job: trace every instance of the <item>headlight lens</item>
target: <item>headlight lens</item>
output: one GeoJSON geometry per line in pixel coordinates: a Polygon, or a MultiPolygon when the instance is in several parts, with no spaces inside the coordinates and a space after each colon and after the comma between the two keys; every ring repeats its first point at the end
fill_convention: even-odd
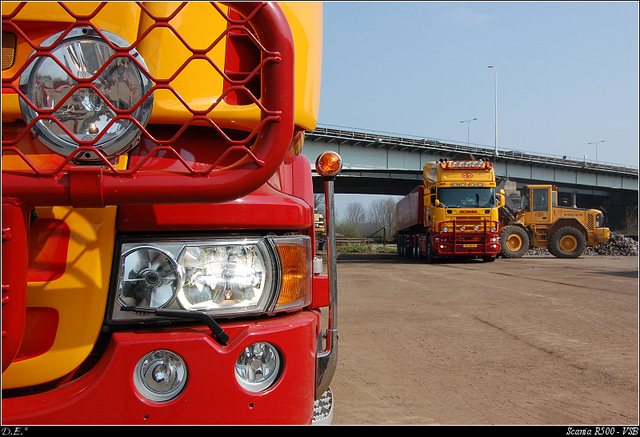
{"type": "MultiPolygon", "coordinates": [[[[132,121],[117,115],[94,89],[99,90],[116,109],[127,111],[144,127],[149,120],[153,99],[150,95],[136,110],[131,111],[151,88],[152,83],[146,74],[128,57],[114,58],[100,74],[96,74],[115,52],[92,28],[75,28],[50,52],[53,57],[36,57],[20,77],[20,89],[37,109],[37,111],[20,98],[21,109],[27,124],[36,118],[40,110],[50,110],[64,102],[52,115],[56,120],[44,118],[38,121],[32,129],[44,144],[55,152],[67,156],[79,147],[78,141],[93,141],[100,136],[94,145],[104,156],[111,157],[125,152],[136,146],[141,132],[132,121]],[[79,83],[59,65],[66,67],[72,75],[79,79],[93,78],[91,83],[95,88],[86,85],[71,91],[79,83]],[[61,128],[60,123],[70,132],[71,136],[61,128]]],[[[106,31],[100,31],[117,47],[129,47],[128,43],[116,35],[106,31]]],[[[74,156],[80,160],[94,160],[99,159],[92,151],[74,156]]],[[[62,33],[57,33],[43,42],[41,46],[51,46],[62,33]]],[[[145,63],[134,48],[129,53],[146,69],[145,63]]]]}
{"type": "Polygon", "coordinates": [[[204,311],[214,317],[223,316],[232,317],[251,314],[294,310],[310,304],[311,270],[312,266],[310,237],[304,236],[274,236],[266,238],[222,238],[214,240],[193,239],[157,241],[152,244],[147,241],[130,241],[122,243],[115,298],[107,321],[114,323],[126,323],[150,321],[157,316],[149,314],[139,314],[120,310],[125,307],[178,309],[196,311],[204,311]]]}
{"type": "Polygon", "coordinates": [[[189,246],[185,247],[180,258],[185,274],[183,286],[177,296],[181,307],[185,309],[207,310],[233,308],[237,310],[241,308],[255,308],[260,306],[260,302],[265,296],[265,287],[268,276],[264,258],[257,244],[247,245],[237,243],[211,246],[189,246]]]}
{"type": "Polygon", "coordinates": [[[180,273],[177,264],[168,253],[154,247],[142,246],[127,251],[122,258],[122,274],[118,297],[122,305],[149,308],[158,308],[166,306],[173,298],[180,285],[180,273]]]}

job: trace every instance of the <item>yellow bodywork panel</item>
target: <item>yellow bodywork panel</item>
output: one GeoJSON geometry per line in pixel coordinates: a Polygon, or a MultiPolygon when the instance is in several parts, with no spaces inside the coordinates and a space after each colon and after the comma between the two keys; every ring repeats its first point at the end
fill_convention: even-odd
{"type": "Polygon", "coordinates": [[[280,5],[289,22],[294,40],[296,61],[295,66],[295,124],[309,130],[315,129],[318,117],[320,93],[322,45],[323,31],[322,27],[323,11],[321,2],[284,2],[280,5]]]}
{"type": "MultiPolygon", "coordinates": [[[[31,2],[25,4],[17,13],[14,20],[19,21],[43,23],[35,32],[29,32],[34,43],[40,44],[51,35],[63,30],[70,23],[75,21],[63,7],[57,3],[51,2],[31,2]]],[[[132,43],[137,39],[141,12],[140,8],[133,2],[108,2],[98,11],[92,21],[97,27],[113,33],[132,43]]],[[[23,118],[20,109],[17,94],[2,94],[2,123],[10,123],[23,118]]],[[[2,72],[3,78],[13,77],[24,64],[33,51],[30,45],[18,35],[15,61],[11,68],[2,72]]],[[[101,7],[99,2],[66,2],[66,7],[74,13],[89,15],[101,7]]],[[[8,15],[19,9],[20,2],[2,2],[2,15],[8,15]]],[[[3,27],[3,32],[15,32],[12,27],[3,27]]],[[[13,82],[17,85],[18,81],[13,82]]]]}
{"type": "Polygon", "coordinates": [[[465,183],[467,187],[471,183],[483,183],[483,187],[496,187],[495,178],[495,172],[492,167],[487,169],[471,168],[449,169],[442,169],[440,162],[428,162],[423,167],[423,178],[425,182],[425,187],[429,188],[433,186],[451,186],[451,183],[465,183]]]}
{"type": "Polygon", "coordinates": [[[38,217],[63,220],[70,227],[70,236],[65,273],[59,279],[46,282],[33,282],[28,284],[27,306],[31,308],[51,308],[57,311],[59,316],[58,328],[53,345],[49,351],[41,355],[12,363],[2,376],[3,389],[41,384],[61,377],[72,371],[84,361],[92,350],[102,325],[108,293],[115,234],[116,207],[111,207],[96,209],[76,209],[64,207],[37,208],[38,217]]]}
{"type": "MultiPolygon", "coordinates": [[[[149,33],[138,47],[139,52],[146,61],[151,74],[156,78],[167,79],[182,66],[187,65],[171,83],[173,88],[190,107],[196,110],[204,110],[217,103],[209,116],[223,127],[252,130],[260,120],[260,110],[255,104],[231,105],[224,101],[216,102],[223,93],[223,78],[210,63],[203,60],[193,60],[187,63],[191,53],[173,31],[167,28],[156,28],[149,33]]],[[[320,91],[322,43],[322,3],[284,2],[280,5],[289,23],[294,40],[295,52],[295,124],[307,130],[314,130],[317,123],[320,91]]],[[[193,2],[186,5],[170,23],[191,47],[198,49],[207,49],[228,23],[211,4],[204,2],[193,2]]],[[[154,106],[150,123],[182,123],[193,115],[170,90],[158,90],[154,96],[154,106]]],[[[206,55],[222,70],[225,65],[226,38],[222,38],[206,55]]],[[[146,4],[154,15],[169,17],[181,3],[161,3],[146,4]]],[[[140,33],[147,30],[154,22],[146,16],[142,16],[140,33]]]]}
{"type": "MultiPolygon", "coordinates": [[[[315,2],[281,2],[280,6],[289,22],[294,40],[295,52],[295,124],[306,130],[315,130],[318,116],[321,74],[323,4],[315,2]]],[[[223,93],[223,78],[208,61],[192,59],[170,84],[191,109],[201,110],[209,108],[223,93]]],[[[167,28],[161,27],[149,31],[136,47],[145,61],[152,76],[166,80],[189,59],[191,53],[173,31],[167,28]]],[[[169,22],[186,42],[195,49],[206,49],[227,25],[226,21],[209,2],[190,2],[169,22]]],[[[134,2],[108,2],[96,15],[92,21],[97,27],[116,34],[132,44],[152,25],[151,18],[134,2]]],[[[260,110],[255,104],[241,105],[230,105],[222,100],[209,115],[222,127],[252,130],[260,120],[260,110]]],[[[171,91],[160,89],[154,93],[154,106],[150,123],[181,124],[193,115],[171,91]]],[[[59,4],[35,2],[27,5],[16,14],[15,20],[28,22],[43,21],[43,30],[49,26],[46,22],[65,23],[74,21],[59,4]]],[[[22,118],[16,94],[3,94],[3,123],[12,122],[22,118]]],[[[11,69],[3,71],[3,77],[12,77],[32,52],[32,48],[19,37],[15,61],[11,69]]],[[[169,17],[181,4],[176,2],[149,2],[144,4],[154,16],[169,17]]],[[[226,38],[222,38],[208,53],[208,57],[223,71],[225,67],[226,38]]],[[[85,2],[68,2],[67,6],[75,13],[89,14],[99,7],[101,3],[85,2]]],[[[19,2],[2,2],[2,13],[6,16],[17,9],[19,2]]],[[[34,42],[39,43],[52,34],[44,32],[34,42]]],[[[226,12],[226,7],[220,9],[226,12]]],[[[2,31],[12,31],[8,28],[2,31]]]]}

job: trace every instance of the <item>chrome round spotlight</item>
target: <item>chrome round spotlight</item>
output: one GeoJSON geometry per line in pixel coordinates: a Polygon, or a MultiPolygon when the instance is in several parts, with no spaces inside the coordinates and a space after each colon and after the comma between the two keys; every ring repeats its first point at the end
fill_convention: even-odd
{"type": "MultiPolygon", "coordinates": [[[[137,145],[141,131],[127,116],[134,117],[143,127],[149,121],[154,97],[149,95],[134,111],[133,109],[144,97],[152,87],[152,82],[130,57],[117,57],[109,60],[115,52],[93,28],[74,28],[50,53],[51,56],[38,56],[33,59],[20,77],[19,87],[31,104],[20,98],[20,106],[27,125],[46,110],[52,110],[62,102],[61,106],[52,114],[53,118],[40,118],[32,128],[35,135],[51,150],[65,156],[72,154],[79,146],[79,141],[92,141],[95,148],[104,156],[110,158],[128,151],[137,145]],[[74,89],[79,83],[76,79],[92,79],[91,86],[87,84],[74,89]],[[126,112],[118,115],[95,90],[100,92],[116,110],[126,112]],[[108,61],[108,66],[98,75],[98,70],[108,61]],[[70,136],[61,126],[70,131],[70,136]],[[71,74],[60,66],[65,67],[71,74]]],[[[127,48],[130,44],[118,36],[103,30],[103,34],[115,46],[127,48]]],[[[78,160],[96,160],[100,159],[93,151],[86,151],[73,157],[78,160]]],[[[146,65],[137,51],[133,49],[128,52],[146,70],[146,65]]],[[[60,37],[60,32],[45,40],[40,46],[50,46],[60,37]]]]}

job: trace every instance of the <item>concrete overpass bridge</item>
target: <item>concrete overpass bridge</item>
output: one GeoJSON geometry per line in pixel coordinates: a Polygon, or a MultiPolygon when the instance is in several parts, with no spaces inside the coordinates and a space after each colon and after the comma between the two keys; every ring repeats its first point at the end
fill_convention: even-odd
{"type": "MultiPolygon", "coordinates": [[[[318,125],[314,131],[307,134],[302,153],[312,162],[322,151],[333,150],[340,154],[344,161],[342,175],[336,179],[335,188],[337,194],[360,194],[405,195],[422,182],[422,166],[427,162],[442,159],[455,159],[461,155],[471,154],[476,158],[489,159],[494,165],[496,176],[510,181],[510,187],[519,190],[522,185],[539,183],[556,185],[561,197],[568,197],[577,189],[577,203],[579,207],[605,209],[611,229],[624,229],[626,225],[626,216],[638,203],[638,168],[629,166],[575,159],[564,156],[543,155],[527,152],[499,149],[497,156],[493,148],[478,147],[450,141],[324,125],[318,125]]],[[[314,174],[314,192],[323,192],[322,180],[314,174]]]]}

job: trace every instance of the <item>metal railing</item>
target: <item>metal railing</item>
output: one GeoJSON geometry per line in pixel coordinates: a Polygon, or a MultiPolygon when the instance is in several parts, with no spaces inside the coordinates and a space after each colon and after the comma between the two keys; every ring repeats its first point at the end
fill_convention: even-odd
{"type": "MultiPolygon", "coordinates": [[[[438,151],[458,153],[472,153],[479,157],[490,156],[495,156],[495,149],[484,145],[475,144],[472,146],[454,141],[428,137],[399,134],[381,131],[351,128],[342,126],[318,124],[316,128],[309,136],[316,135],[322,137],[359,141],[397,147],[402,147],[419,151],[438,151]]],[[[588,160],[556,155],[545,155],[533,152],[514,150],[499,150],[498,158],[502,159],[532,162],[542,164],[549,164],[584,169],[623,173],[638,176],[638,168],[614,163],[597,162],[588,160]]]]}

